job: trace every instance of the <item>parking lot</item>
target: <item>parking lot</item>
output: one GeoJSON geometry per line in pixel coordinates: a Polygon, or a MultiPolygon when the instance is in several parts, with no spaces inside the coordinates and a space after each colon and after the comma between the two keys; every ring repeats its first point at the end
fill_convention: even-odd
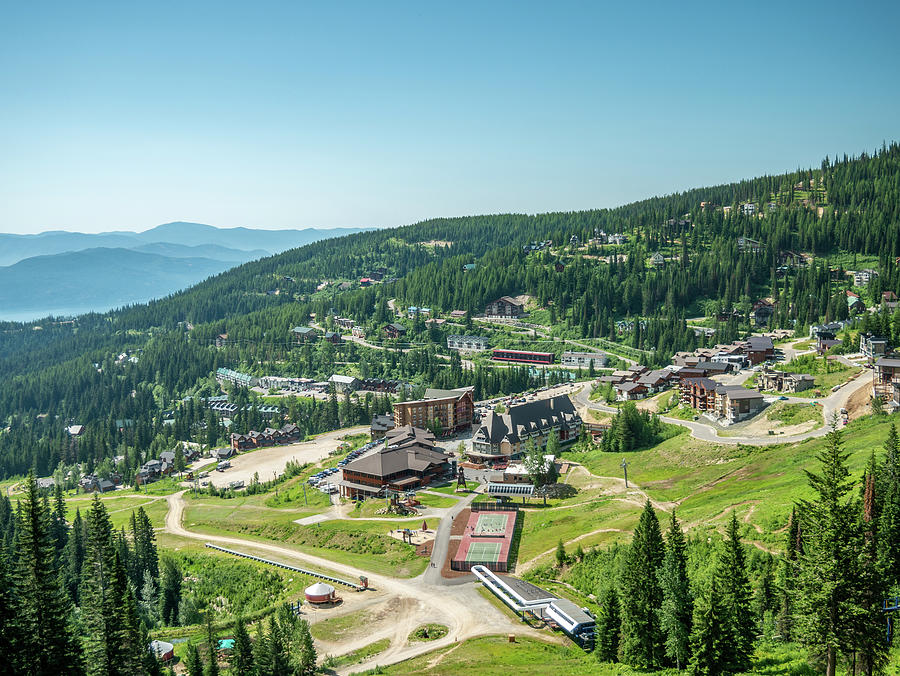
{"type": "Polygon", "coordinates": [[[321,434],[314,440],[288,445],[264,448],[250,452],[238,454],[230,459],[231,467],[223,472],[213,471],[209,473],[209,481],[218,488],[228,487],[231,482],[243,481],[246,486],[257,472],[260,481],[268,481],[282,474],[288,461],[293,460],[302,464],[319,462],[338,446],[342,437],[369,431],[367,426],[352,427],[321,434]]]}

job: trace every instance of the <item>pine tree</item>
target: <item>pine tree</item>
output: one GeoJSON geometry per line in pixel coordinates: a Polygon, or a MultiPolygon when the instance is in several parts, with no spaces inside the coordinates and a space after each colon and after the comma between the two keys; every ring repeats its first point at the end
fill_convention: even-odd
{"type": "Polygon", "coordinates": [[[256,640],[253,645],[253,659],[255,670],[255,676],[270,676],[274,674],[272,657],[269,644],[264,629],[262,621],[257,624],[256,640]]]}
{"type": "Polygon", "coordinates": [[[95,495],[87,515],[87,534],[80,592],[85,633],[82,642],[87,674],[102,676],[129,672],[120,670],[120,652],[127,639],[128,629],[122,621],[125,593],[118,577],[121,565],[112,543],[109,515],[99,496],[95,495]]]}
{"type": "Polygon", "coordinates": [[[235,676],[252,676],[254,673],[254,669],[252,647],[252,643],[242,617],[238,616],[235,621],[234,626],[234,645],[230,657],[231,673],[235,676]]]}
{"type": "Polygon", "coordinates": [[[895,425],[891,424],[884,446],[885,456],[881,471],[882,478],[881,482],[883,494],[881,512],[878,516],[876,547],[879,567],[888,587],[900,584],[900,443],[895,425]]]}
{"type": "Polygon", "coordinates": [[[813,500],[800,502],[803,534],[803,551],[798,553],[797,582],[794,603],[795,636],[804,644],[824,656],[826,676],[835,676],[839,649],[851,643],[846,620],[854,614],[855,557],[860,544],[856,517],[859,505],[852,495],[847,464],[848,455],[844,450],[840,431],[833,427],[826,437],[826,447],[816,456],[822,467],[819,475],[806,470],[808,481],[816,496],[813,500]]]}
{"type": "Polygon", "coordinates": [[[218,642],[213,630],[212,619],[212,611],[208,610],[205,617],[206,633],[208,651],[209,663],[206,667],[204,674],[206,676],[218,676],[219,672],[218,661],[218,642]]]}
{"type": "Polygon", "coordinates": [[[657,517],[648,498],[633,537],[627,556],[621,578],[622,648],[623,661],[634,666],[653,667],[661,665],[664,658],[664,638],[659,624],[658,611],[662,604],[662,592],[658,579],[658,572],[664,559],[664,545],[657,517]]]}
{"type": "Polygon", "coordinates": [[[163,624],[174,626],[179,624],[179,618],[178,614],[181,596],[182,575],[176,562],[170,558],[164,558],[161,579],[160,602],[160,612],[163,624]]]}
{"type": "Polygon", "coordinates": [[[660,626],[666,637],[665,644],[666,655],[675,662],[677,668],[680,669],[687,664],[690,657],[690,639],[693,610],[693,602],[687,570],[686,545],[684,536],[673,509],[669,531],[667,532],[665,556],[659,575],[659,582],[664,596],[660,612],[660,626]]]}
{"type": "Polygon", "coordinates": [[[79,601],[79,590],[81,574],[84,558],[84,550],[85,528],[84,522],[80,514],[80,510],[76,509],[76,513],[72,525],[71,532],[67,540],[64,555],[62,576],[64,581],[64,585],[72,602],[78,605],[79,601]]]}
{"type": "Polygon", "coordinates": [[[186,666],[188,676],[204,676],[204,669],[202,660],[198,649],[196,645],[190,642],[187,649],[186,666]]]}
{"type": "Polygon", "coordinates": [[[17,651],[12,656],[19,662],[17,674],[72,674],[81,672],[81,665],[75,642],[68,623],[71,605],[63,590],[55,564],[56,555],[50,516],[44,509],[33,473],[30,473],[25,483],[25,493],[19,504],[15,551],[17,559],[12,577],[16,614],[17,651]]]}
{"type": "Polygon", "coordinates": [[[15,655],[16,621],[12,584],[8,571],[6,555],[4,548],[0,542],[0,655],[9,656],[10,663],[6,666],[11,667],[16,663],[13,657],[15,655]]]}
{"type": "Polygon", "coordinates": [[[732,511],[731,519],[726,529],[727,537],[722,554],[719,559],[716,574],[725,612],[724,623],[731,648],[731,662],[727,667],[734,672],[746,671],[750,665],[755,634],[752,606],[752,590],[746,570],[746,556],[741,540],[736,513],[732,511]]]}
{"type": "Polygon", "coordinates": [[[303,676],[313,676],[317,671],[316,664],[317,656],[310,630],[309,623],[305,620],[300,620],[297,627],[299,648],[297,652],[298,656],[298,667],[297,671],[303,676]]]}
{"type": "Polygon", "coordinates": [[[596,638],[595,653],[598,660],[602,662],[617,662],[620,639],[620,627],[621,623],[619,598],[615,587],[610,585],[603,592],[600,599],[600,615],[597,621],[595,634],[596,638]]]}
{"type": "Polygon", "coordinates": [[[282,628],[276,620],[275,614],[269,617],[268,632],[266,637],[269,647],[269,653],[271,661],[271,666],[273,675],[287,673],[290,665],[287,642],[286,637],[282,628]]]}
{"type": "Polygon", "coordinates": [[[729,651],[726,643],[730,640],[726,626],[726,611],[714,576],[707,593],[699,599],[694,609],[690,641],[692,656],[689,665],[689,672],[696,676],[715,676],[728,673],[726,664],[729,651]]]}
{"type": "Polygon", "coordinates": [[[779,593],[780,597],[778,615],[776,622],[776,628],[784,642],[791,641],[793,628],[793,600],[797,561],[797,545],[800,533],[796,507],[794,507],[790,516],[787,530],[785,552],[782,558],[779,574],[779,593]]]}

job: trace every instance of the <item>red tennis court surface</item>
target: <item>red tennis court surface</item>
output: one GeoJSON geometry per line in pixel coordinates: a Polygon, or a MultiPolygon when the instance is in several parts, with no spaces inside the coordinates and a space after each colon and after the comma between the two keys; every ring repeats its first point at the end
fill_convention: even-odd
{"type": "Polygon", "coordinates": [[[473,563],[488,563],[497,564],[505,571],[515,527],[517,514],[513,511],[508,512],[473,512],[470,516],[456,554],[453,559],[453,569],[457,570],[468,569],[473,563]],[[505,524],[501,523],[505,517],[505,524]],[[498,529],[504,526],[503,531],[498,529]]]}

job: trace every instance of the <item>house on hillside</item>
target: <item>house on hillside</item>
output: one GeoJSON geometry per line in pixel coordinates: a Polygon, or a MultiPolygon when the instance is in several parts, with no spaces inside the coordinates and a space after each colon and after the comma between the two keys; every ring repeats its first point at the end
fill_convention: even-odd
{"type": "Polygon", "coordinates": [[[650,257],[650,265],[654,267],[659,269],[665,267],[666,262],[664,257],[661,253],[657,252],[650,257]]]}
{"type": "Polygon", "coordinates": [[[601,352],[563,352],[560,359],[561,365],[582,368],[589,368],[592,366],[595,368],[602,368],[606,366],[608,359],[608,354],[601,352]]]}
{"type": "Polygon", "coordinates": [[[450,335],[447,339],[447,345],[448,349],[468,351],[479,352],[489,349],[489,338],[482,336],[454,335],[450,335]]]}
{"type": "Polygon", "coordinates": [[[873,378],[873,385],[874,395],[880,397],[883,402],[889,403],[895,408],[900,406],[900,359],[881,357],[874,363],[873,378]]]}
{"type": "Polygon", "coordinates": [[[338,332],[328,331],[324,333],[323,338],[325,341],[335,345],[339,345],[343,343],[342,335],[338,332]]]}
{"type": "Polygon", "coordinates": [[[520,318],[524,313],[524,304],[509,296],[504,296],[486,305],[485,314],[488,317],[513,318],[520,318]]]}
{"type": "Polygon", "coordinates": [[[292,329],[292,333],[297,341],[301,343],[308,343],[315,342],[318,338],[318,333],[315,328],[303,326],[297,326],[292,329]]]}
{"type": "Polygon", "coordinates": [[[755,302],[750,313],[750,319],[753,324],[757,326],[768,326],[775,309],[774,304],[770,301],[766,299],[760,299],[755,302]]]}
{"type": "Polygon", "coordinates": [[[398,339],[406,336],[407,328],[401,324],[395,322],[385,325],[382,329],[383,333],[389,338],[394,339],[398,339]]]}
{"type": "Polygon", "coordinates": [[[634,381],[627,381],[614,385],[617,401],[626,401],[642,399],[646,397],[649,389],[644,385],[634,381]]]}
{"type": "Polygon", "coordinates": [[[328,378],[328,382],[332,384],[338,393],[348,392],[352,392],[357,390],[360,384],[358,379],[352,376],[334,374],[328,378]]]}
{"type": "Polygon", "coordinates": [[[860,333],[860,338],[859,351],[871,362],[885,355],[888,351],[888,338],[881,336],[877,336],[870,333],[864,334],[860,333]]]}

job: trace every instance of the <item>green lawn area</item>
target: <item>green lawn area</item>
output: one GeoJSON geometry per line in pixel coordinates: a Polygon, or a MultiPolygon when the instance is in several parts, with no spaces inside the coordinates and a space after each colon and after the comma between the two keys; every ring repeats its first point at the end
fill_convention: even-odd
{"type": "MultiPolygon", "coordinates": [[[[130,492],[117,492],[113,493],[101,494],[100,498],[108,511],[113,527],[117,529],[124,525],[127,531],[130,521],[132,512],[142,506],[153,526],[158,527],[163,525],[167,508],[165,499],[157,496],[147,496],[130,492]]],[[[67,513],[67,520],[71,523],[75,516],[76,510],[80,510],[83,519],[93,502],[93,494],[82,494],[66,497],[67,513]]]]}
{"type": "MultiPolygon", "coordinates": [[[[297,550],[374,572],[399,577],[412,577],[422,572],[428,564],[428,558],[416,555],[413,547],[389,536],[388,531],[410,527],[412,522],[347,520],[334,520],[308,526],[293,523],[304,514],[293,510],[272,509],[250,502],[256,495],[246,499],[237,498],[232,500],[200,499],[190,502],[185,513],[185,526],[194,530],[215,534],[238,534],[251,540],[274,541],[297,550]]],[[[430,519],[429,528],[436,528],[440,520],[430,519]]]]}
{"type": "MultiPolygon", "coordinates": [[[[621,477],[621,461],[627,460],[630,479],[656,500],[679,502],[678,517],[689,527],[722,527],[732,507],[745,524],[745,537],[774,549],[781,548],[783,536],[775,532],[785,526],[791,507],[796,500],[812,497],[803,470],[815,470],[819,467],[814,455],[824,447],[824,438],[811,439],[800,443],[760,447],[721,445],[699,441],[684,434],[665,441],[653,448],[629,453],[604,453],[598,450],[583,454],[579,459],[592,473],[601,476],[621,477]]],[[[888,415],[883,418],[866,417],[853,422],[844,429],[843,438],[853,476],[860,476],[872,449],[879,451],[886,437],[889,424],[897,419],[888,415]]],[[[583,526],[584,532],[628,521],[618,513],[608,514],[599,509],[597,515],[583,526]]],[[[523,549],[531,547],[527,538],[523,540],[523,549]]],[[[520,560],[526,560],[528,555],[520,553],[520,560]]],[[[551,539],[544,537],[541,547],[551,539]]],[[[549,549],[557,538],[543,549],[549,549]]]]}
{"type": "MultiPolygon", "coordinates": [[[[640,506],[620,501],[606,495],[587,502],[581,502],[560,508],[546,509],[536,508],[523,510],[522,535],[518,553],[518,562],[523,563],[555,547],[560,539],[567,542],[577,537],[599,529],[620,529],[627,532],[623,536],[630,539],[630,533],[638,521],[640,506]]],[[[607,540],[618,534],[614,532],[594,540],[607,540]]]]}
{"type": "Polygon", "coordinates": [[[368,631],[367,623],[371,616],[369,610],[361,610],[311,624],[311,634],[316,639],[329,642],[338,642],[368,631]]]}
{"type": "Polygon", "coordinates": [[[776,420],[781,422],[786,425],[796,425],[811,421],[821,424],[823,422],[822,411],[820,407],[812,404],[791,404],[783,402],[778,402],[769,409],[765,416],[770,420],[776,420]]]}
{"type": "Polygon", "coordinates": [[[416,495],[416,499],[418,499],[422,505],[435,508],[449,508],[458,504],[459,500],[453,497],[443,497],[426,493],[419,491],[416,495]]]}
{"type": "MultiPolygon", "coordinates": [[[[437,487],[430,487],[426,490],[442,493],[453,495],[451,494],[455,494],[455,490],[457,486],[455,480],[453,483],[437,487]]],[[[474,481],[468,481],[466,485],[467,491],[474,491],[479,485],[479,483],[474,481]]],[[[464,494],[461,490],[460,495],[464,494]]]]}
{"type": "Polygon", "coordinates": [[[379,640],[346,654],[326,661],[325,668],[337,668],[361,663],[370,659],[378,654],[387,650],[390,645],[390,639],[385,638],[379,640]]]}
{"type": "MultiPolygon", "coordinates": [[[[388,675],[473,676],[490,676],[514,673],[518,676],[545,676],[549,674],[564,674],[568,676],[585,676],[592,673],[601,676],[630,676],[673,675],[681,673],[673,669],[658,671],[634,668],[621,664],[598,663],[593,654],[584,652],[570,643],[561,644],[549,642],[554,635],[547,631],[548,641],[519,636],[511,644],[506,635],[480,637],[430,652],[410,660],[369,672],[388,675]]],[[[805,649],[796,644],[761,643],[755,651],[753,667],[746,673],[785,676],[812,676],[817,672],[807,664],[805,649]]],[[[893,650],[887,673],[896,674],[897,650],[893,650]]]]}

